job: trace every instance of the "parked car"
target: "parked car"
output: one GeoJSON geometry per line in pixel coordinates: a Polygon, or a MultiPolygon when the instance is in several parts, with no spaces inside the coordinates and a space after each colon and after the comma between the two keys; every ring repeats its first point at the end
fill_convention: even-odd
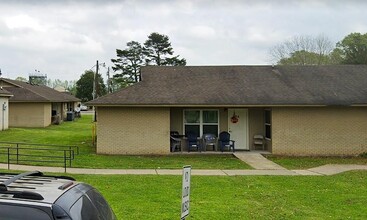
{"type": "Polygon", "coordinates": [[[81,105],[80,108],[81,111],[87,111],[88,109],[88,107],[84,105],[81,105]]]}
{"type": "Polygon", "coordinates": [[[33,171],[20,174],[0,174],[0,219],[22,220],[26,219],[49,220],[63,219],[64,220],[113,220],[117,219],[113,211],[100,193],[90,185],[76,181],[72,177],[58,176],[47,176],[38,171],[33,171]]]}

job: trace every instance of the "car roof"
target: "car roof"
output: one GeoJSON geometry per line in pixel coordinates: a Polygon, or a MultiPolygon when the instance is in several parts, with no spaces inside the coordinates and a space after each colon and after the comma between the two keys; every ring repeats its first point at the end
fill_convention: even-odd
{"type": "Polygon", "coordinates": [[[25,201],[23,202],[31,201],[35,203],[47,203],[51,204],[55,202],[58,198],[68,190],[73,187],[79,184],[79,182],[77,182],[73,179],[69,177],[61,176],[46,176],[42,173],[38,171],[32,171],[27,173],[19,174],[0,174],[0,201],[4,200],[25,201]]]}

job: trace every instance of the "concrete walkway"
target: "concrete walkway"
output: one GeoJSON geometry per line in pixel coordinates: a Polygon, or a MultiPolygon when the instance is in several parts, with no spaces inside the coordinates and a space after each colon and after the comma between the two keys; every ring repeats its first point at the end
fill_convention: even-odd
{"type": "MultiPolygon", "coordinates": [[[[257,175],[288,176],[293,176],[328,175],[332,175],[351,170],[367,170],[367,165],[331,165],[331,164],[305,170],[288,170],[270,161],[258,153],[240,152],[234,155],[256,169],[252,170],[216,170],[194,169],[192,171],[192,175],[209,176],[234,176],[257,175]]],[[[123,175],[182,175],[182,169],[98,169],[76,168],[67,168],[67,173],[76,174],[91,174],[110,175],[114,174],[123,175]]],[[[10,170],[19,170],[23,171],[38,170],[44,172],[64,173],[64,168],[58,167],[31,166],[21,165],[15,165],[14,164],[10,165],[10,170]]],[[[7,169],[7,164],[0,164],[0,169],[7,169]]]]}
{"type": "Polygon", "coordinates": [[[253,152],[238,152],[234,153],[234,156],[243,161],[255,169],[262,170],[286,170],[285,168],[269,160],[263,156],[259,153],[253,152]]]}
{"type": "Polygon", "coordinates": [[[321,174],[322,175],[332,175],[348,171],[355,170],[367,170],[367,165],[362,165],[344,164],[328,164],[322,166],[309,169],[308,170],[312,172],[321,174]]]}

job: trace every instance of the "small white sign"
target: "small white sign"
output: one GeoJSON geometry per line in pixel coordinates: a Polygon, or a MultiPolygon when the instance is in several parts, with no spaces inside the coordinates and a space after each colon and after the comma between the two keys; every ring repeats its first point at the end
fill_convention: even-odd
{"type": "Polygon", "coordinates": [[[190,190],[191,172],[191,166],[185,166],[183,167],[182,184],[182,194],[181,213],[181,219],[183,219],[187,216],[189,215],[190,199],[189,200],[190,194],[190,190]]]}

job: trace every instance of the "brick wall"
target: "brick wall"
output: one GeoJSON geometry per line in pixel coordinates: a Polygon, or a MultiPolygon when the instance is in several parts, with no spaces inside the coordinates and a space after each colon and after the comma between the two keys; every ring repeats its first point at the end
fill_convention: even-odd
{"type": "Polygon", "coordinates": [[[45,127],[50,125],[51,121],[51,103],[9,103],[9,127],[45,127]]]}
{"type": "Polygon", "coordinates": [[[291,108],[272,108],[272,154],[295,155],[356,155],[367,151],[367,108],[359,107],[295,107],[291,108]]]}
{"type": "Polygon", "coordinates": [[[132,155],[137,154],[166,154],[170,153],[169,130],[170,132],[170,112],[169,108],[153,108],[103,107],[97,107],[97,153],[104,154],[128,154],[132,155]]]}
{"type": "Polygon", "coordinates": [[[52,107],[51,104],[47,103],[45,104],[44,105],[43,121],[43,126],[46,127],[50,125],[51,125],[52,109],[51,111],[52,107]]]}

